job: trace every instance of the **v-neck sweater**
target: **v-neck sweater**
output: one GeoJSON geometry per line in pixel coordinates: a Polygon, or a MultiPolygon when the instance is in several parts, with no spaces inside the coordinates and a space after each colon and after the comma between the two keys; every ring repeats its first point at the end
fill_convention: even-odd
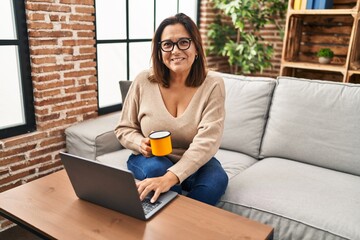
{"type": "Polygon", "coordinates": [[[140,154],[139,149],[142,138],[147,137],[153,131],[165,130],[170,131],[173,149],[172,153],[166,156],[175,164],[167,170],[174,173],[179,179],[180,183],[195,172],[213,157],[219,148],[223,132],[225,113],[225,89],[223,80],[219,74],[209,71],[202,85],[198,87],[190,102],[184,112],[179,116],[175,117],[171,115],[166,107],[161,94],[158,83],[150,82],[148,78],[151,70],[147,70],[140,73],[133,82],[124,101],[120,120],[114,132],[122,146],[133,151],[134,154],[140,154]]]}

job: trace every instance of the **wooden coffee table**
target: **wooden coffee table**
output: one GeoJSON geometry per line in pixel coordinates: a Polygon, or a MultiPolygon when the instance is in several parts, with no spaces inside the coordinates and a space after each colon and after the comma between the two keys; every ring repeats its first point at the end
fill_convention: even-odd
{"type": "Polygon", "coordinates": [[[179,196],[156,215],[148,221],[142,221],[82,200],[78,199],[73,190],[65,170],[62,170],[42,178],[7,191],[0,194],[0,214],[5,217],[45,239],[150,239],[200,239],[272,239],[273,233],[273,228],[269,226],[256,222],[232,213],[188,198],[183,196],[179,196]]]}

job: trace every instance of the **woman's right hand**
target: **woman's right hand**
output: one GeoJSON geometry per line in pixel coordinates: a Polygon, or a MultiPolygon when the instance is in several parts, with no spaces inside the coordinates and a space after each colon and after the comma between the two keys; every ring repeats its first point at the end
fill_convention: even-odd
{"type": "Polygon", "coordinates": [[[141,141],[141,143],[139,147],[139,150],[142,155],[146,157],[151,157],[152,155],[152,153],[150,143],[150,139],[148,138],[143,138],[141,141]]]}

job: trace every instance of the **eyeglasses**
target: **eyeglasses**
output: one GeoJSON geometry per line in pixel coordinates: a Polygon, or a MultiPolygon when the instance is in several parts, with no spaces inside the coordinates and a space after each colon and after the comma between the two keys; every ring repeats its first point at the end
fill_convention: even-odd
{"type": "Polygon", "coordinates": [[[173,51],[175,45],[181,50],[186,50],[190,48],[191,43],[192,39],[190,38],[180,38],[177,42],[173,42],[169,40],[165,40],[158,43],[160,46],[161,50],[165,52],[169,52],[173,51]]]}

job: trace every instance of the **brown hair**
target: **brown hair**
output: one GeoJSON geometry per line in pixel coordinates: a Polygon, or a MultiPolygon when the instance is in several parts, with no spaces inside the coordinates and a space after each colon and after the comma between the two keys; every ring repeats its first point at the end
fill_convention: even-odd
{"type": "Polygon", "coordinates": [[[159,43],[161,40],[161,36],[165,27],[179,23],[183,25],[189,34],[193,44],[195,45],[198,55],[194,62],[192,66],[189,74],[186,80],[186,86],[197,87],[201,85],[205,79],[207,73],[206,66],[206,61],[205,54],[203,49],[201,36],[199,31],[195,23],[186,15],[182,13],[179,13],[174,16],[167,18],[161,22],[154,35],[152,42],[152,61],[153,69],[152,73],[149,77],[149,81],[160,83],[165,87],[169,87],[169,80],[170,72],[166,65],[162,61],[161,49],[160,48],[159,43]]]}

